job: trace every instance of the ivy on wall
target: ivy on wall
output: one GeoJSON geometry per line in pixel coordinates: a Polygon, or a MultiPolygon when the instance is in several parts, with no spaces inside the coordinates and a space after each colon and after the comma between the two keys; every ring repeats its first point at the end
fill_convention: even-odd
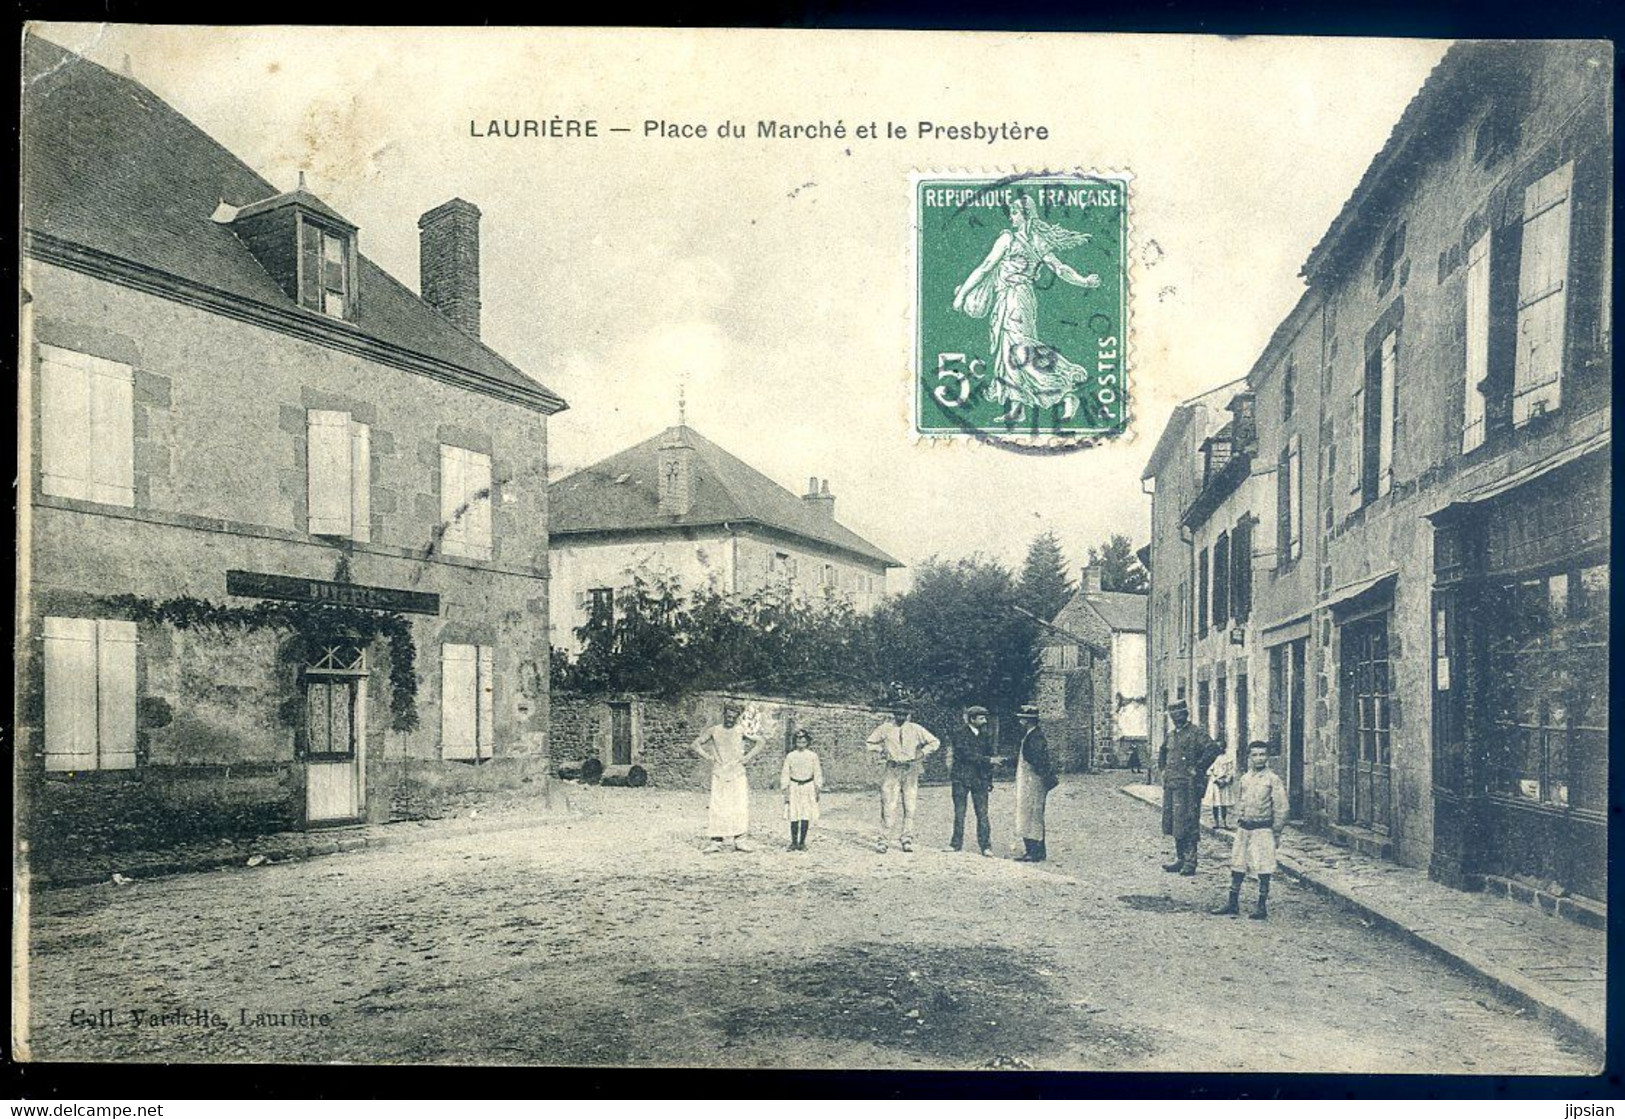
{"type": "Polygon", "coordinates": [[[168,626],[179,632],[194,631],[224,635],[272,632],[288,633],[293,638],[285,648],[285,655],[302,663],[328,645],[352,642],[365,645],[381,638],[389,643],[391,728],[404,733],[418,727],[416,650],[409,620],[399,614],[335,605],[270,601],[261,601],[248,606],[226,606],[188,595],[156,602],[143,596],[125,594],[100,599],[103,606],[134,622],[168,626]]]}

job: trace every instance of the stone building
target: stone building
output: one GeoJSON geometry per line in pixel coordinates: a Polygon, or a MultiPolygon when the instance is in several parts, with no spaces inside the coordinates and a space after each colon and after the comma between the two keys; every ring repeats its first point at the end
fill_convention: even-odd
{"type": "Polygon", "coordinates": [[[22,599],[18,635],[18,760],[25,832],[37,854],[62,844],[121,847],[420,813],[446,793],[546,774],[548,608],[545,467],[547,418],[565,402],[479,341],[478,209],[457,199],[422,216],[422,298],[382,271],[361,252],[361,230],[304,188],[283,194],[139,83],[29,36],[23,109],[23,288],[20,480],[22,599]]]}
{"type": "Polygon", "coordinates": [[[688,426],[680,424],[564,478],[551,487],[550,545],[555,646],[573,652],[581,646],[575,631],[600,611],[612,616],[616,599],[638,579],[674,581],[685,592],[703,589],[735,594],[777,586],[806,597],[829,595],[849,601],[860,611],[870,610],[883,598],[887,571],[902,564],[837,521],[827,480],[810,479],[806,494],[795,495],[688,426]]]}
{"type": "MultiPolygon", "coordinates": [[[[1553,908],[1580,909],[1606,892],[1606,826],[1611,357],[1611,59],[1604,43],[1458,43],[1429,78],[1304,266],[1307,291],[1248,375],[1256,426],[1254,580],[1250,679],[1267,678],[1268,732],[1294,769],[1294,808],[1344,842],[1419,867],[1456,886],[1543,892],[1553,908]]],[[[1153,546],[1154,595],[1183,578],[1178,538],[1160,505],[1174,452],[1158,445],[1153,546]]],[[[1153,673],[1170,652],[1153,629],[1153,673]]]]}
{"type": "Polygon", "coordinates": [[[1036,689],[1041,725],[1066,769],[1085,770],[1098,766],[1119,767],[1144,758],[1148,745],[1148,727],[1145,644],[1147,595],[1102,590],[1099,566],[1084,567],[1079,588],[1040,637],[1041,653],[1036,689]]]}

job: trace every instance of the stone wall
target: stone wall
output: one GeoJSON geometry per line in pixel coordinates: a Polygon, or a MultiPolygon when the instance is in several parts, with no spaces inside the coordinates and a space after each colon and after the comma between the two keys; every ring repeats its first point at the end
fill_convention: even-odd
{"type": "MultiPolygon", "coordinates": [[[[669,699],[634,696],[608,698],[555,695],[552,704],[552,756],[555,765],[593,758],[611,764],[611,703],[626,703],[632,731],[632,760],[648,771],[651,785],[704,789],[709,783],[709,766],[689,751],[687,746],[707,727],[720,722],[723,700],[733,698],[745,706],[744,722],[757,726],[770,744],[750,768],[754,787],[769,787],[776,783],[786,746],[794,729],[810,730],[829,788],[868,788],[878,786],[882,766],[864,744],[869,733],[890,715],[878,709],[775,697],[709,692],[669,699]]],[[[947,715],[921,710],[916,719],[946,741],[947,715]]],[[[946,779],[941,751],[931,757],[925,776],[928,781],[946,779]]]]}

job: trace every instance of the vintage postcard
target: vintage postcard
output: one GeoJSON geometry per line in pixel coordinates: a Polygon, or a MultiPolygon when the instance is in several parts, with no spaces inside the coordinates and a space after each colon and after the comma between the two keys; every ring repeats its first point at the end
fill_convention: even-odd
{"type": "Polygon", "coordinates": [[[1614,54],[1608,42],[898,32],[151,26],[35,23],[18,43],[22,108],[12,1055],[23,1061],[1588,1075],[1606,1046],[1614,54]]]}

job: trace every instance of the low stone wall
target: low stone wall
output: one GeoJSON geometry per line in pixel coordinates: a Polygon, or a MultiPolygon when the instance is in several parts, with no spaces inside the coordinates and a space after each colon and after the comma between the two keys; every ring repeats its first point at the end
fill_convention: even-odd
{"type": "MultiPolygon", "coordinates": [[[[723,702],[731,698],[745,706],[744,722],[755,726],[770,744],[751,766],[752,784],[759,788],[775,784],[790,737],[797,728],[811,731],[829,788],[870,788],[878,786],[882,767],[864,743],[868,734],[890,714],[877,708],[744,694],[708,692],[667,699],[642,696],[582,697],[555,692],[551,701],[551,752],[554,765],[594,758],[613,764],[612,705],[623,704],[630,731],[631,761],[647,769],[651,784],[668,787],[705,788],[709,781],[709,766],[689,751],[688,745],[709,726],[720,721],[723,702]]],[[[916,717],[933,733],[945,738],[947,715],[922,709],[916,717]]],[[[941,752],[929,759],[925,780],[947,779],[941,752]]]]}

